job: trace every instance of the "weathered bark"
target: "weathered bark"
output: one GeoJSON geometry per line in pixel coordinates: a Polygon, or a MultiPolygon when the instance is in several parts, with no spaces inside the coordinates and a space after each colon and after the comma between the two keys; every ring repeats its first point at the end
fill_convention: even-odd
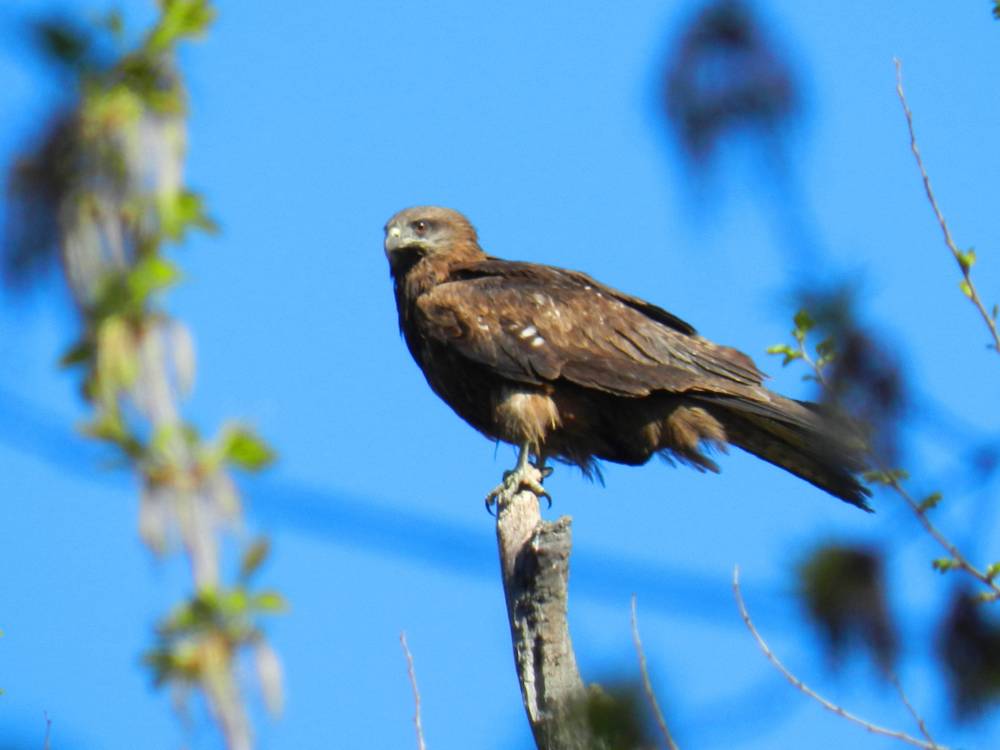
{"type": "Polygon", "coordinates": [[[580,750],[593,747],[584,709],[586,692],[577,667],[567,624],[569,557],[571,549],[571,517],[564,516],[554,522],[542,522],[538,497],[529,490],[513,493],[502,492],[497,499],[497,538],[515,661],[525,708],[539,750],[580,750]]]}

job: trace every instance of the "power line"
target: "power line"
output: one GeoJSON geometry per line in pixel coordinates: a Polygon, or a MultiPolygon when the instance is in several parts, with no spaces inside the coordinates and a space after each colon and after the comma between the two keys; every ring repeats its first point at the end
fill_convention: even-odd
{"type": "MultiPolygon", "coordinates": [[[[291,531],[370,553],[417,562],[448,573],[495,584],[498,573],[492,525],[473,527],[434,517],[372,497],[315,487],[288,478],[254,478],[248,493],[253,518],[263,526],[291,531]]],[[[738,622],[725,580],[668,565],[659,565],[577,548],[573,556],[573,596],[592,601],[625,606],[631,593],[638,592],[644,610],[737,626],[738,622]]],[[[124,488],[125,474],[99,470],[104,451],[75,434],[65,425],[69,420],[37,408],[0,387],[0,443],[86,481],[124,488]]],[[[762,612],[781,609],[780,595],[763,587],[753,593],[762,612]]],[[[785,619],[776,615],[767,625],[778,628],[785,619]]]]}

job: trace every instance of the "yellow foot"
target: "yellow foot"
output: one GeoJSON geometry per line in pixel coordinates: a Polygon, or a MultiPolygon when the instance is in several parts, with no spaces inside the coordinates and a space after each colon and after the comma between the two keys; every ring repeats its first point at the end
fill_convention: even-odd
{"type": "Polygon", "coordinates": [[[552,501],[551,497],[542,485],[542,480],[552,473],[552,467],[546,467],[542,471],[530,463],[526,462],[515,469],[504,473],[504,481],[490,492],[485,499],[486,510],[494,515],[493,508],[502,497],[510,498],[522,489],[526,489],[534,493],[537,497],[546,499],[549,507],[551,507],[552,501]]]}

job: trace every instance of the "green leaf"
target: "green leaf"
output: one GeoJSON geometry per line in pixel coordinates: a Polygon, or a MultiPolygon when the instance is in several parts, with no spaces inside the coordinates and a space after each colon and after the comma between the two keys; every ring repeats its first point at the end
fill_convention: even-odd
{"type": "Polygon", "coordinates": [[[976,254],[974,248],[970,248],[967,252],[958,252],[956,257],[964,273],[968,273],[968,272],[974,264],[976,260],[976,254]]]}
{"type": "Polygon", "coordinates": [[[1000,562],[995,562],[987,567],[985,574],[988,579],[992,580],[998,575],[1000,575],[1000,562]]]}
{"type": "Polygon", "coordinates": [[[942,558],[939,558],[932,561],[932,568],[940,572],[944,573],[954,568],[957,564],[954,559],[946,557],[942,558]]]}
{"type": "Polygon", "coordinates": [[[240,615],[245,614],[250,605],[251,601],[243,587],[239,587],[226,592],[222,599],[221,604],[222,609],[227,616],[240,615]]]}
{"type": "Polygon", "coordinates": [[[189,229],[198,228],[210,234],[218,231],[217,224],[206,214],[202,197],[191,191],[179,191],[164,196],[159,202],[160,219],[163,233],[168,238],[174,241],[181,241],[189,229]]]}
{"type": "Polygon", "coordinates": [[[785,357],[781,365],[786,366],[792,362],[802,357],[802,352],[787,344],[776,344],[767,348],[766,353],[773,355],[781,355],[785,357]]]}
{"type": "Polygon", "coordinates": [[[270,541],[265,537],[260,537],[253,542],[244,554],[241,562],[239,574],[240,579],[247,580],[255,573],[270,554],[270,541]]]}
{"type": "Polygon", "coordinates": [[[876,470],[864,472],[862,476],[865,481],[874,484],[892,485],[908,478],[909,476],[907,471],[903,469],[890,469],[888,470],[876,470]]]}
{"type": "Polygon", "coordinates": [[[270,447],[250,429],[243,427],[235,427],[225,431],[221,439],[221,454],[224,460],[248,471],[255,471],[263,468],[274,461],[275,455],[270,447]]]}
{"type": "Polygon", "coordinates": [[[972,288],[968,280],[962,279],[960,283],[960,289],[965,296],[971,299],[973,295],[972,288]]]}
{"type": "Polygon", "coordinates": [[[923,512],[934,508],[939,504],[943,497],[942,493],[938,492],[934,492],[922,500],[918,505],[919,510],[923,512]]]}
{"type": "Polygon", "coordinates": [[[127,282],[130,291],[137,300],[144,300],[151,294],[167,288],[176,283],[181,277],[179,269],[171,262],[157,255],[151,255],[139,261],[129,272],[127,282]]]}
{"type": "Polygon", "coordinates": [[[88,339],[82,339],[67,350],[59,359],[59,366],[63,368],[68,368],[76,365],[90,362],[95,353],[93,342],[88,339]]]}
{"type": "Polygon", "coordinates": [[[815,327],[815,321],[807,310],[801,308],[795,315],[793,319],[796,334],[805,335],[815,327]]]}
{"type": "Polygon", "coordinates": [[[1000,0],[994,0],[994,7],[992,12],[994,19],[1000,20],[1000,0]]]}
{"type": "Polygon", "coordinates": [[[276,613],[286,612],[288,608],[287,603],[281,594],[275,591],[263,591],[253,596],[252,601],[253,608],[261,612],[276,613]]]}
{"type": "Polygon", "coordinates": [[[147,48],[154,53],[164,52],[183,37],[195,37],[204,33],[215,18],[215,11],[207,0],[161,0],[162,16],[147,40],[147,48]]]}

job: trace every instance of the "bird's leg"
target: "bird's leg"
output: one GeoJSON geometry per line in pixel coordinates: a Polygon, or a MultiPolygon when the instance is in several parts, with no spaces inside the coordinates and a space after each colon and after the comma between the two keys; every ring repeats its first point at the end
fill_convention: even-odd
{"type": "MultiPolygon", "coordinates": [[[[551,497],[542,486],[541,481],[547,475],[544,468],[538,468],[530,462],[530,447],[528,443],[521,444],[518,460],[514,469],[504,473],[504,481],[490,492],[486,497],[485,502],[487,510],[491,513],[494,506],[502,495],[512,495],[521,489],[526,488],[539,497],[545,497],[551,506],[551,497]]],[[[543,458],[539,462],[543,464],[543,458]]]]}

